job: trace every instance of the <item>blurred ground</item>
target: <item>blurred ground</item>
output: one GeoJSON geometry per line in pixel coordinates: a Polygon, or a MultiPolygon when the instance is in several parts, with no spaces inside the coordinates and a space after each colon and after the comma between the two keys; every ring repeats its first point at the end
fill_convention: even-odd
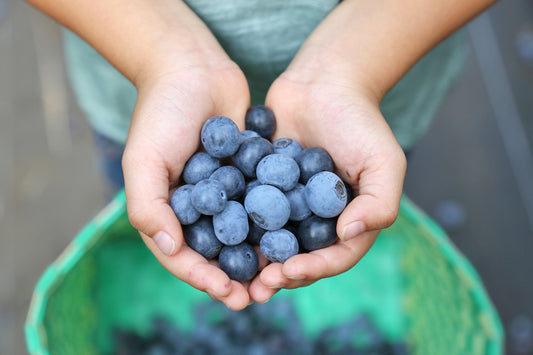
{"type": "MultiPolygon", "coordinates": [[[[451,238],[478,270],[507,330],[517,329],[526,333],[533,317],[533,260],[529,255],[533,250],[533,177],[531,173],[531,145],[523,145],[513,132],[518,129],[531,144],[533,139],[533,39],[529,44],[528,35],[533,22],[533,3],[525,0],[498,3],[491,11],[468,27],[472,52],[463,76],[442,107],[431,130],[410,156],[405,191],[423,209],[437,218],[447,229],[451,238]],[[517,48],[516,35],[522,40],[517,48]]],[[[0,244],[0,354],[25,354],[23,325],[34,285],[45,268],[64,248],[81,227],[103,206],[103,189],[93,163],[90,131],[80,115],[68,89],[61,59],[60,29],[53,23],[20,1],[0,0],[0,222],[2,233],[0,244]]],[[[525,344],[521,352],[512,336],[507,341],[508,354],[533,354],[533,347],[529,350],[525,344]]]]}

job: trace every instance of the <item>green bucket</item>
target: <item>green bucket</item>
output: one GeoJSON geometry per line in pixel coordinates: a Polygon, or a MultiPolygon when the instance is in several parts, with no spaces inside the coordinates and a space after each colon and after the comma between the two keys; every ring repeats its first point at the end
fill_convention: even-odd
{"type": "MultiPolygon", "coordinates": [[[[503,354],[503,330],[497,314],[475,270],[452,244],[440,227],[404,196],[401,203],[399,216],[394,225],[383,231],[367,255],[353,268],[344,274],[320,281],[306,288],[280,291],[270,302],[283,299],[289,299],[301,322],[305,336],[316,337],[321,331],[364,314],[368,316],[389,341],[406,341],[412,354],[430,355],[481,354],[503,354]]],[[[116,328],[143,334],[150,334],[154,317],[163,316],[179,329],[193,332],[195,325],[194,309],[205,302],[212,302],[209,297],[175,278],[163,268],[151,254],[128,221],[124,194],[120,192],[75,238],[62,254],[46,270],[36,286],[25,327],[28,352],[32,354],[72,355],[91,354],[113,354],[115,347],[113,333],[116,328]]]]}

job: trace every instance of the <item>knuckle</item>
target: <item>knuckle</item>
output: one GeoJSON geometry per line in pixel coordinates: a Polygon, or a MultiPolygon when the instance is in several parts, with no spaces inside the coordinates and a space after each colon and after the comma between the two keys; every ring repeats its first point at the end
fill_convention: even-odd
{"type": "Polygon", "coordinates": [[[136,229],[144,233],[146,229],[146,225],[149,220],[148,214],[141,208],[140,208],[133,203],[128,204],[128,218],[131,225],[136,229]]]}
{"type": "Polygon", "coordinates": [[[385,228],[391,226],[396,220],[398,216],[398,211],[397,209],[393,209],[389,207],[390,208],[386,208],[383,214],[383,218],[382,219],[385,226],[385,228]]]}

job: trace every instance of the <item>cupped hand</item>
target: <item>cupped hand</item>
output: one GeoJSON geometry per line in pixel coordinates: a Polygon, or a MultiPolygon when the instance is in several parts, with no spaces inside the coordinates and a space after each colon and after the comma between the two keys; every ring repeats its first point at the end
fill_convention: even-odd
{"type": "Polygon", "coordinates": [[[284,137],[296,139],[305,147],[321,147],[331,155],[340,177],[352,186],[357,195],[348,205],[339,217],[337,225],[338,242],[326,248],[294,256],[283,264],[273,263],[265,267],[249,287],[250,296],[257,302],[265,302],[281,288],[291,289],[308,285],[320,279],[337,275],[350,269],[365,255],[374,242],[380,230],[391,225],[397,217],[406,167],[405,156],[379,109],[379,100],[373,92],[352,80],[343,79],[343,75],[332,75],[326,70],[294,70],[290,68],[272,84],[265,104],[272,109],[277,119],[277,128],[274,139],[284,137]]]}
{"type": "Polygon", "coordinates": [[[225,115],[234,120],[241,130],[244,126],[244,117],[249,104],[249,91],[245,77],[236,64],[223,55],[213,54],[196,58],[189,54],[189,63],[177,62],[168,64],[165,68],[145,76],[137,85],[138,97],[132,120],[123,158],[123,167],[128,215],[131,223],[140,233],[147,246],[166,269],[178,278],[234,309],[242,309],[250,303],[246,285],[230,280],[223,271],[190,248],[183,241],[182,229],[169,203],[169,195],[179,182],[180,175],[187,160],[199,147],[201,126],[209,117],[216,115],[225,115]]]}

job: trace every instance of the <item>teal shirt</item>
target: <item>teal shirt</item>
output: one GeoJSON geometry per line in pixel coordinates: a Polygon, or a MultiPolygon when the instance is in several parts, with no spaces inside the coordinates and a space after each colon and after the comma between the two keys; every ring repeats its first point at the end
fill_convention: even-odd
{"type": "MultiPolygon", "coordinates": [[[[206,23],[227,53],[241,68],[248,80],[253,105],[263,103],[268,89],[273,81],[284,71],[300,47],[316,26],[338,5],[339,1],[329,0],[312,1],[306,0],[272,0],[268,1],[252,0],[229,0],[225,1],[187,0],[187,4],[206,23]]],[[[416,64],[385,97],[380,108],[402,147],[407,150],[424,134],[440,104],[461,70],[465,56],[464,38],[461,33],[457,33],[436,47],[416,64]]],[[[68,74],[81,109],[95,130],[119,143],[126,142],[129,125],[136,99],[136,88],[91,47],[73,33],[65,31],[64,41],[68,74]]]]}

